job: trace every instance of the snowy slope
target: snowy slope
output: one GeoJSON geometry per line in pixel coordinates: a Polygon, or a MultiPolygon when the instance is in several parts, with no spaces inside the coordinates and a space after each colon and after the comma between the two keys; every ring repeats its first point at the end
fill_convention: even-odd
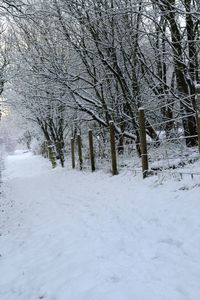
{"type": "Polygon", "coordinates": [[[30,153],[19,152],[14,155],[8,157],[5,163],[6,169],[4,173],[4,192],[0,203],[1,207],[0,234],[0,300],[7,300],[135,300],[200,300],[200,202],[198,182],[199,178],[192,180],[188,178],[181,181],[168,181],[161,185],[157,183],[155,176],[142,181],[141,176],[135,177],[128,173],[113,177],[101,172],[92,174],[58,168],[53,171],[50,167],[49,162],[38,156],[34,156],[30,153]]]}

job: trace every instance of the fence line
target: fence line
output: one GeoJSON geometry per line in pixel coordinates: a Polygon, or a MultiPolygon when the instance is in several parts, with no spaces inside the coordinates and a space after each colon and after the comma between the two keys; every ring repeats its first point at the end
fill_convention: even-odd
{"type": "MultiPolygon", "coordinates": [[[[112,120],[109,124],[109,131],[107,128],[106,138],[104,142],[90,129],[87,137],[88,141],[86,144],[86,138],[81,138],[81,134],[77,135],[76,139],[71,138],[70,148],[71,158],[71,166],[73,170],[78,165],[80,170],[83,170],[89,164],[93,173],[96,169],[104,168],[104,163],[107,169],[111,170],[113,175],[117,175],[122,167],[132,164],[132,172],[140,172],[144,178],[151,174],[168,169],[174,169],[182,165],[185,166],[187,162],[192,163],[199,158],[200,148],[200,117],[195,118],[196,122],[197,134],[186,136],[184,136],[186,129],[178,127],[178,129],[175,133],[171,128],[168,133],[165,127],[166,123],[172,121],[180,127],[180,120],[192,116],[197,116],[197,114],[189,114],[184,116],[171,119],[169,121],[157,122],[150,126],[161,126],[160,131],[162,134],[159,138],[159,140],[154,140],[153,137],[147,139],[147,133],[145,111],[142,107],[138,112],[138,127],[139,141],[136,143],[124,137],[118,133],[115,132],[115,124],[112,120]],[[185,140],[194,138],[198,141],[197,147],[192,150],[186,146],[185,140]],[[188,153],[196,154],[194,156],[189,157],[188,153]],[[170,137],[170,133],[174,134],[170,137]]],[[[55,160],[55,146],[49,141],[44,148],[48,151],[48,157],[55,160]]],[[[184,172],[184,170],[177,173],[200,175],[193,170],[190,172],[184,172]]],[[[155,132],[158,137],[160,135],[156,132],[155,132]]]]}
{"type": "Polygon", "coordinates": [[[175,122],[173,121],[181,120],[185,118],[193,116],[195,117],[196,115],[195,113],[191,113],[193,114],[184,115],[180,117],[176,118],[172,118],[172,119],[169,118],[168,120],[156,123],[150,124],[152,127],[156,127],[157,126],[166,124],[170,122],[175,122]]]}
{"type": "MultiPolygon", "coordinates": [[[[147,107],[143,106],[143,108],[144,108],[146,112],[154,112],[156,110],[161,109],[165,107],[170,107],[170,105],[172,106],[177,103],[179,103],[180,105],[181,102],[185,104],[185,105],[188,104],[189,103],[185,102],[185,100],[190,99],[196,95],[197,94],[194,94],[190,95],[180,99],[179,98],[175,100],[174,99],[171,103],[167,103],[161,106],[157,106],[153,108],[150,109],[150,111],[147,107]]],[[[194,109],[193,107],[190,107],[187,105],[189,109],[190,108],[191,110],[195,110],[194,109]]],[[[174,108],[173,106],[172,108],[174,108]]]]}

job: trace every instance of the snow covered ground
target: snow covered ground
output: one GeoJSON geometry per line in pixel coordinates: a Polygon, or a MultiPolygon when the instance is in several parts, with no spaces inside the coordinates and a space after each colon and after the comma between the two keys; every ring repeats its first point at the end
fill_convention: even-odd
{"type": "Polygon", "coordinates": [[[188,175],[180,181],[169,179],[162,183],[155,176],[142,180],[140,175],[134,176],[128,171],[114,177],[99,171],[93,174],[86,172],[73,171],[59,168],[52,170],[48,161],[38,156],[34,156],[30,153],[17,152],[7,157],[3,174],[3,194],[0,201],[0,300],[35,300],[39,299],[50,300],[200,300],[200,176],[191,179],[188,175]]]}

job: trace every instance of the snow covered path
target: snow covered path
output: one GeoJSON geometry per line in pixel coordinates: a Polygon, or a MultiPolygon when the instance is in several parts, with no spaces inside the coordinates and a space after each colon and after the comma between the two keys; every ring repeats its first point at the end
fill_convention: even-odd
{"type": "Polygon", "coordinates": [[[1,272],[0,281],[0,300],[35,300],[39,299],[52,300],[200,300],[200,190],[198,186],[192,188],[194,181],[190,181],[188,190],[185,190],[186,181],[167,182],[163,185],[155,184],[155,178],[149,178],[143,181],[140,177],[134,177],[130,174],[123,174],[113,177],[99,172],[92,174],[60,169],[51,170],[49,162],[38,156],[34,156],[30,153],[18,153],[7,158],[4,176],[4,193],[0,203],[0,268],[1,272]]]}

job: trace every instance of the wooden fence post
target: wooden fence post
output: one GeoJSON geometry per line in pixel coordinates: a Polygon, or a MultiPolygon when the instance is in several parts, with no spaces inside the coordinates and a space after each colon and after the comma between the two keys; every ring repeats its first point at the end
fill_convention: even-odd
{"type": "Polygon", "coordinates": [[[198,146],[199,152],[200,154],[200,116],[198,113],[196,121],[197,125],[197,129],[198,141],[198,146]]]}
{"type": "Polygon", "coordinates": [[[75,139],[71,138],[71,152],[72,166],[73,170],[75,167],[75,151],[74,140],[75,139]]]}
{"type": "Polygon", "coordinates": [[[52,141],[48,141],[48,155],[49,159],[51,162],[53,168],[55,168],[57,166],[56,155],[55,151],[55,147],[52,141]]]}
{"type": "Polygon", "coordinates": [[[44,144],[45,143],[44,145],[45,149],[45,157],[48,158],[49,158],[48,145],[48,141],[45,140],[44,144]]]}
{"type": "Polygon", "coordinates": [[[93,139],[93,135],[92,130],[90,130],[88,131],[89,143],[89,149],[90,155],[91,165],[91,169],[93,173],[95,170],[95,159],[94,154],[93,139]]]}
{"type": "Polygon", "coordinates": [[[82,145],[81,138],[80,134],[78,135],[77,136],[78,149],[79,163],[80,170],[82,170],[83,166],[82,151],[82,145]]]}
{"type": "Polygon", "coordinates": [[[41,153],[44,158],[48,158],[48,147],[46,139],[42,144],[41,147],[41,153]]]}
{"type": "Polygon", "coordinates": [[[144,110],[143,108],[139,108],[139,128],[140,144],[141,154],[142,164],[142,168],[143,178],[146,178],[148,173],[148,160],[147,147],[146,134],[145,119],[145,115],[144,110]]]}
{"type": "Polygon", "coordinates": [[[112,167],[112,173],[113,175],[117,175],[118,174],[117,165],[116,152],[115,139],[115,135],[114,122],[112,121],[109,122],[110,132],[110,137],[111,151],[112,167]]]}

